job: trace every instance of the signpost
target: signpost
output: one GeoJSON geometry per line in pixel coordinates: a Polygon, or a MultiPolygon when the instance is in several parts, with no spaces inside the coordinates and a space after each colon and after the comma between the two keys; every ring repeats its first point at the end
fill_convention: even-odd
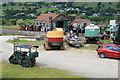
{"type": "Polygon", "coordinates": [[[116,24],[116,20],[110,20],[110,25],[115,26],[116,24]]]}
{"type": "Polygon", "coordinates": [[[116,20],[110,20],[110,42],[111,42],[113,34],[112,32],[116,31],[116,20]]]}

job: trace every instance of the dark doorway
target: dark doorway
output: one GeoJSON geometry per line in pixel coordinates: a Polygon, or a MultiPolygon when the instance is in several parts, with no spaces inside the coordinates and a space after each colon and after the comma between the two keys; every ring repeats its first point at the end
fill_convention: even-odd
{"type": "Polygon", "coordinates": [[[85,24],[82,26],[86,27],[87,25],[87,23],[83,23],[85,24]]]}
{"type": "Polygon", "coordinates": [[[58,21],[58,28],[63,28],[64,26],[64,21],[58,21]]]}

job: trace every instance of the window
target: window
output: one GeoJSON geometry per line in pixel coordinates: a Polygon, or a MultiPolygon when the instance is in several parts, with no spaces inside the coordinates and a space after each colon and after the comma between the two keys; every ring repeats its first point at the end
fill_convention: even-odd
{"type": "Polygon", "coordinates": [[[97,48],[101,49],[104,47],[100,46],[97,48]]]}
{"type": "Polygon", "coordinates": [[[36,22],[36,26],[37,25],[40,23],[36,22]]]}
{"type": "Polygon", "coordinates": [[[83,26],[86,27],[87,25],[87,23],[84,23],[83,26]]]}
{"type": "Polygon", "coordinates": [[[112,47],[114,51],[120,51],[120,49],[116,47],[112,47]]]}
{"type": "Polygon", "coordinates": [[[106,49],[116,51],[120,51],[120,48],[110,46],[106,46],[106,49]]]}
{"type": "Polygon", "coordinates": [[[112,50],[112,47],[110,46],[106,46],[106,49],[111,50],[112,50]]]}
{"type": "Polygon", "coordinates": [[[45,27],[45,23],[43,23],[44,28],[45,27]]]}

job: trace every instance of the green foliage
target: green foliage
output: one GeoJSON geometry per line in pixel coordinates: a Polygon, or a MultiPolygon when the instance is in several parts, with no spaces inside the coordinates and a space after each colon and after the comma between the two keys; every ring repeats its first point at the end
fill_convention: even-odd
{"type": "Polygon", "coordinates": [[[37,46],[42,45],[46,42],[44,40],[42,41],[35,41],[23,40],[15,39],[17,40],[9,40],[6,42],[11,43],[19,43],[32,45],[39,45],[37,46]]]}
{"type": "Polygon", "coordinates": [[[43,11],[43,12],[50,11],[58,10],[58,8],[45,7],[41,7],[43,8],[37,9],[37,13],[39,13],[43,11]]]}
{"type": "MultiPolygon", "coordinates": [[[[16,23],[14,22],[20,19],[25,19],[23,20],[30,19],[28,20],[33,19],[34,19],[39,16],[42,12],[43,11],[45,13],[51,12],[54,13],[61,13],[59,10],[64,10],[62,13],[64,14],[76,14],[77,16],[77,18],[81,18],[85,19],[90,18],[92,20],[93,20],[98,23],[100,23],[102,22],[98,20],[104,20],[102,21],[107,23],[110,19],[115,19],[116,15],[115,14],[120,11],[120,0],[117,4],[117,2],[33,2],[35,3],[29,2],[16,2],[2,3],[3,9],[2,8],[3,12],[2,10],[4,17],[2,18],[5,18],[3,25],[12,25],[10,24],[15,25],[16,23]],[[90,17],[94,14],[92,13],[99,13],[98,17],[99,15],[100,17],[98,18],[102,18],[101,19],[97,20],[93,17],[93,18],[90,17]],[[72,10],[66,11],[65,12],[65,7],[66,9],[69,8],[75,8],[72,10]],[[36,16],[29,16],[30,14],[34,14],[36,16]],[[79,15],[83,13],[84,13],[87,15],[79,15]],[[50,7],[52,6],[58,6],[56,7],[50,7]],[[75,10],[77,8],[80,10],[75,10]],[[15,20],[10,20],[10,19],[14,19],[15,20]],[[8,23],[6,22],[7,20],[8,22],[8,23]],[[22,13],[24,14],[21,14],[22,13]]],[[[24,24],[34,24],[30,22],[25,22],[27,23],[21,23],[24,24]]]]}
{"type": "Polygon", "coordinates": [[[24,25],[33,25],[34,24],[34,20],[26,19],[27,20],[20,19],[16,21],[17,25],[21,26],[24,25]]]}
{"type": "Polygon", "coordinates": [[[86,15],[80,15],[80,18],[84,19],[88,19],[88,16],[86,15]]]}
{"type": "Polygon", "coordinates": [[[13,24],[10,22],[10,21],[3,18],[2,21],[2,25],[6,25],[9,26],[13,24]]]}
{"type": "Polygon", "coordinates": [[[12,25],[16,25],[16,19],[11,19],[1,18],[2,25],[11,26],[12,25]]]}
{"type": "Polygon", "coordinates": [[[24,23],[23,19],[20,19],[16,21],[17,25],[22,26],[20,25],[25,25],[25,21],[24,23]]]}
{"type": "Polygon", "coordinates": [[[16,25],[16,19],[9,19],[9,21],[13,24],[11,25],[16,25]]]}
{"type": "Polygon", "coordinates": [[[10,26],[5,25],[7,26],[4,25],[0,25],[0,27],[11,29],[15,29],[18,30],[20,28],[17,26],[12,26],[14,25],[10,26]]]}
{"type": "Polygon", "coordinates": [[[115,19],[117,18],[113,16],[89,16],[88,19],[90,19],[90,20],[95,22],[97,24],[102,25],[105,24],[103,25],[108,25],[110,20],[115,19]]]}
{"type": "Polygon", "coordinates": [[[28,20],[30,19],[24,21],[24,22],[29,25],[33,25],[34,24],[34,20],[28,20]]]}

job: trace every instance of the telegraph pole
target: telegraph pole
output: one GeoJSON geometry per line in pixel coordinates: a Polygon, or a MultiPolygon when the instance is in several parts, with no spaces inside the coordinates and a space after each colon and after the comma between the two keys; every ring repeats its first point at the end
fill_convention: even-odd
{"type": "Polygon", "coordinates": [[[120,45],[120,24],[119,22],[118,34],[118,45],[120,45]]]}
{"type": "Polygon", "coordinates": [[[117,32],[118,37],[117,35],[118,41],[118,45],[120,45],[120,12],[118,16],[117,14],[118,18],[117,20],[118,26],[118,34],[117,32]]]}

